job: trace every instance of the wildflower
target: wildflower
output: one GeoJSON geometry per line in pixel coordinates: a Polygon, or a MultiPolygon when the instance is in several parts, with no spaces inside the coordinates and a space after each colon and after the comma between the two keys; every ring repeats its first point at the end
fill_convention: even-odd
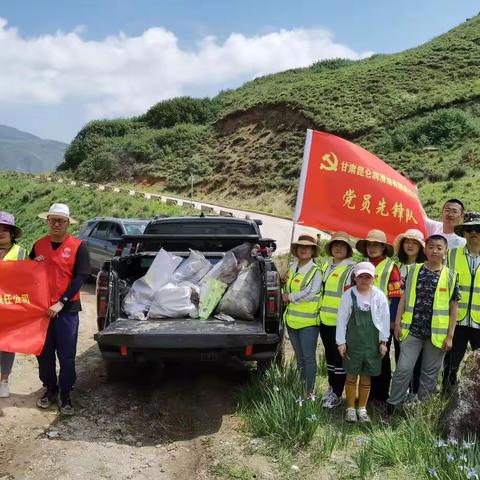
{"type": "Polygon", "coordinates": [[[304,401],[302,397],[298,397],[300,398],[297,398],[296,402],[300,407],[302,406],[304,401]]]}
{"type": "Polygon", "coordinates": [[[428,470],[428,475],[429,473],[430,477],[435,477],[437,476],[437,472],[435,468],[431,467],[428,470]]]}
{"type": "Polygon", "coordinates": [[[314,393],[310,393],[308,397],[308,400],[315,401],[316,399],[316,397],[314,393]]]}
{"type": "Polygon", "coordinates": [[[366,437],[362,436],[358,437],[357,438],[357,444],[360,445],[365,445],[368,441],[368,439],[366,437]]]}
{"type": "Polygon", "coordinates": [[[437,447],[445,447],[449,445],[442,439],[438,439],[436,443],[437,447]]]}
{"type": "Polygon", "coordinates": [[[469,479],[476,479],[478,480],[479,478],[478,474],[477,469],[476,467],[472,467],[467,471],[466,478],[469,479]]]}
{"type": "Polygon", "coordinates": [[[459,457],[459,460],[465,462],[467,462],[467,456],[465,454],[461,454],[459,457]]]}
{"type": "Polygon", "coordinates": [[[313,422],[317,420],[317,416],[314,414],[310,415],[312,416],[307,417],[307,421],[313,422]]]}
{"type": "Polygon", "coordinates": [[[279,392],[280,390],[280,388],[279,387],[275,385],[274,387],[273,385],[273,389],[275,392],[279,392]]]}
{"type": "Polygon", "coordinates": [[[466,449],[470,449],[476,444],[473,442],[465,441],[465,439],[463,443],[463,448],[466,449]]]}
{"type": "Polygon", "coordinates": [[[455,459],[453,454],[449,452],[448,454],[447,452],[447,461],[450,462],[454,461],[454,459],[455,459]]]}
{"type": "Polygon", "coordinates": [[[448,440],[448,444],[453,445],[458,445],[458,441],[457,439],[453,437],[449,437],[448,440]]]}

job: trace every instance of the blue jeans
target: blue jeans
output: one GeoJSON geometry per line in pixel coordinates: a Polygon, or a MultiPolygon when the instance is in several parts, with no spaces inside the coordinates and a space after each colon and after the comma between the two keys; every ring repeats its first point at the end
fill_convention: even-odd
{"type": "Polygon", "coordinates": [[[47,332],[47,337],[42,352],[37,358],[39,366],[39,376],[44,386],[55,391],[59,388],[62,392],[69,393],[76,381],[75,361],[79,321],[79,316],[77,312],[73,313],[60,313],[51,320],[47,332]],[[58,382],[56,371],[56,356],[58,356],[60,369],[58,382]]]}
{"type": "Polygon", "coordinates": [[[314,389],[317,370],[316,352],[319,330],[319,326],[313,326],[297,329],[293,329],[287,325],[290,341],[294,350],[298,369],[299,369],[302,380],[306,387],[307,393],[312,393],[314,389]]]}

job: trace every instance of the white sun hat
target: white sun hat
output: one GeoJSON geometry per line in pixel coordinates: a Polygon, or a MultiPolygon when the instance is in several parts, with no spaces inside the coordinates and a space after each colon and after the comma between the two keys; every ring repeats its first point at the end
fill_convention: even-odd
{"type": "Polygon", "coordinates": [[[38,215],[39,218],[46,219],[50,216],[56,216],[63,217],[69,220],[73,224],[79,223],[70,216],[70,211],[68,205],[61,203],[53,203],[50,208],[48,212],[43,212],[38,215]]]}

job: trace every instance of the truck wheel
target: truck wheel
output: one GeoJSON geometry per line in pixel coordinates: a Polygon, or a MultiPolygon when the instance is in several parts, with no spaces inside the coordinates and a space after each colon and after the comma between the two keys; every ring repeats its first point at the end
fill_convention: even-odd
{"type": "Polygon", "coordinates": [[[117,382],[123,380],[128,379],[129,375],[129,371],[131,370],[131,365],[129,365],[125,362],[117,361],[110,359],[104,359],[104,364],[106,375],[107,381],[112,382],[117,382]]]}

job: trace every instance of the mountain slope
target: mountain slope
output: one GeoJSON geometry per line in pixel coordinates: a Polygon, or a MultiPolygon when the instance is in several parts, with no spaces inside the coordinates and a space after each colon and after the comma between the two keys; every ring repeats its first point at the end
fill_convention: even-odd
{"type": "Polygon", "coordinates": [[[26,172],[42,172],[54,170],[63,160],[64,153],[68,145],[61,142],[50,140],[45,140],[28,133],[4,125],[0,125],[0,170],[18,170],[26,172]]]}
{"type": "Polygon", "coordinates": [[[361,61],[331,60],[316,63],[309,68],[297,69],[256,79],[235,90],[223,92],[212,100],[181,98],[159,103],[143,115],[134,119],[93,122],[80,131],[59,168],[91,180],[144,181],[171,190],[187,190],[193,172],[196,192],[224,202],[234,199],[243,203],[250,199],[264,209],[269,202],[272,211],[291,210],[296,194],[306,127],[337,134],[369,149],[418,183],[421,194],[428,193],[424,200],[428,208],[437,208],[444,197],[459,194],[474,206],[479,204],[470,187],[477,182],[480,163],[480,16],[476,16],[454,29],[421,46],[397,54],[377,55],[361,61]]]}

